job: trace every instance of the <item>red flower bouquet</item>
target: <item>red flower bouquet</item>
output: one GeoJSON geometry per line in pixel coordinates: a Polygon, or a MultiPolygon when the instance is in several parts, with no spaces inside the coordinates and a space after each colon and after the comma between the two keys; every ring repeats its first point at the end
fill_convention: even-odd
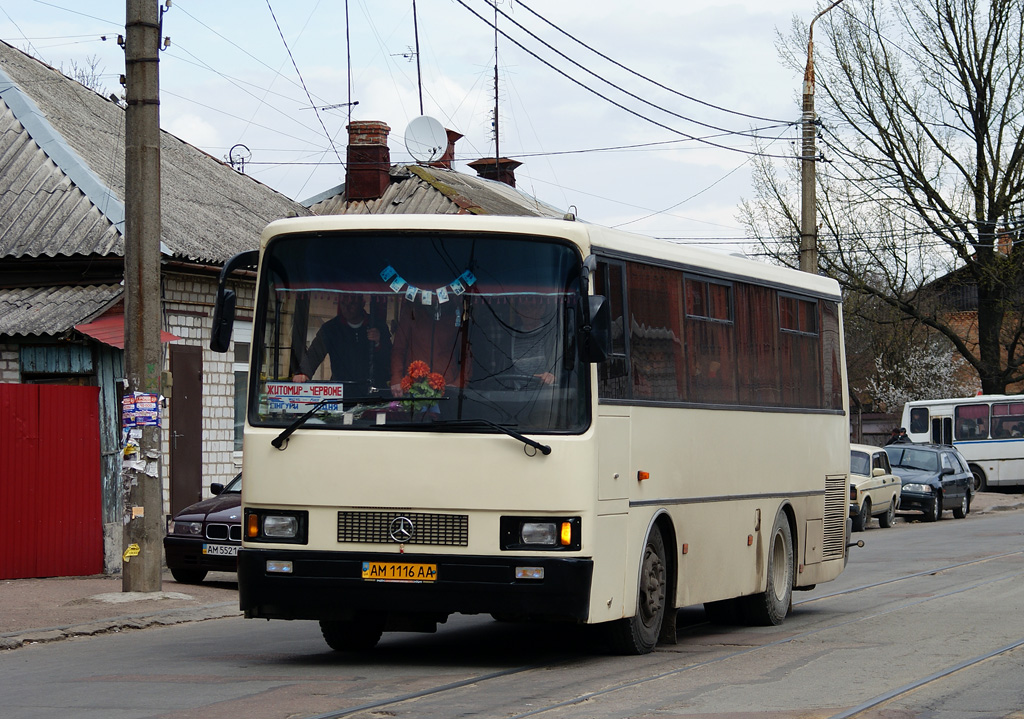
{"type": "Polygon", "coordinates": [[[401,388],[404,395],[412,399],[412,406],[426,409],[428,404],[425,400],[433,400],[442,396],[446,387],[444,378],[441,374],[430,371],[429,364],[417,359],[410,364],[406,375],[401,381],[401,388]]]}

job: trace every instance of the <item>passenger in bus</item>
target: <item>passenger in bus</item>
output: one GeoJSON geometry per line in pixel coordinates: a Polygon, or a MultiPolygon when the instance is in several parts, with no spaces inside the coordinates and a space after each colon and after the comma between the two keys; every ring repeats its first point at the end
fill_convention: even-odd
{"type": "Polygon", "coordinates": [[[301,359],[298,372],[291,378],[297,382],[307,382],[316,372],[326,356],[330,358],[331,380],[349,383],[351,388],[346,387],[345,396],[361,396],[375,393],[388,387],[392,344],[390,335],[384,323],[376,321],[365,311],[363,296],[356,294],[343,294],[338,301],[338,314],[320,327],[309,348],[301,359]]]}

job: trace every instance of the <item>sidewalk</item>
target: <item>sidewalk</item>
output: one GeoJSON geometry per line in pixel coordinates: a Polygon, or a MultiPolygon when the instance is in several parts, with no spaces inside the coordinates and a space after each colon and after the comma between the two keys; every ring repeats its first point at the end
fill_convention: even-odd
{"type": "Polygon", "coordinates": [[[102,576],[0,580],[0,650],[18,648],[25,645],[104,633],[234,616],[240,616],[236,578],[233,573],[211,572],[206,581],[198,585],[178,584],[165,571],[162,591],[153,593],[123,592],[121,578],[102,576]]]}
{"type": "MultiPolygon", "coordinates": [[[[201,585],[178,584],[165,572],[163,579],[163,591],[151,593],[123,593],[120,577],[97,576],[33,579],[0,580],[0,650],[18,648],[26,645],[110,632],[236,616],[240,616],[236,578],[233,573],[212,572],[201,585]]],[[[969,518],[997,511],[1024,510],[1024,493],[984,492],[975,496],[969,518]]]]}

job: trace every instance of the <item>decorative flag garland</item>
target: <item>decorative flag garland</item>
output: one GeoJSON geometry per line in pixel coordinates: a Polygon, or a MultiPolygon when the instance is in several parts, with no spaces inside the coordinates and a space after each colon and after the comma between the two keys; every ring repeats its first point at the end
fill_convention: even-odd
{"type": "Polygon", "coordinates": [[[475,284],[477,277],[469,270],[465,271],[446,285],[433,290],[423,289],[410,284],[389,264],[380,274],[381,279],[388,284],[391,290],[396,294],[403,293],[407,301],[414,302],[419,295],[421,305],[429,306],[433,304],[433,299],[436,294],[438,305],[443,304],[451,300],[451,295],[460,296],[475,284]]]}

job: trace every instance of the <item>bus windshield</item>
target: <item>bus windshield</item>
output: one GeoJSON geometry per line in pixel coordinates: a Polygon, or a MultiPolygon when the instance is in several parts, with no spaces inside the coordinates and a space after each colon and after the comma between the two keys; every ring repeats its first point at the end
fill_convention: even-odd
{"type": "Polygon", "coordinates": [[[273,239],[265,248],[259,286],[261,311],[254,328],[254,362],[248,419],[253,426],[285,426],[313,409],[305,428],[365,430],[471,428],[476,432],[490,423],[535,434],[580,432],[588,425],[587,372],[580,369],[575,346],[581,257],[568,243],[510,235],[392,231],[287,235],[273,239]]]}

